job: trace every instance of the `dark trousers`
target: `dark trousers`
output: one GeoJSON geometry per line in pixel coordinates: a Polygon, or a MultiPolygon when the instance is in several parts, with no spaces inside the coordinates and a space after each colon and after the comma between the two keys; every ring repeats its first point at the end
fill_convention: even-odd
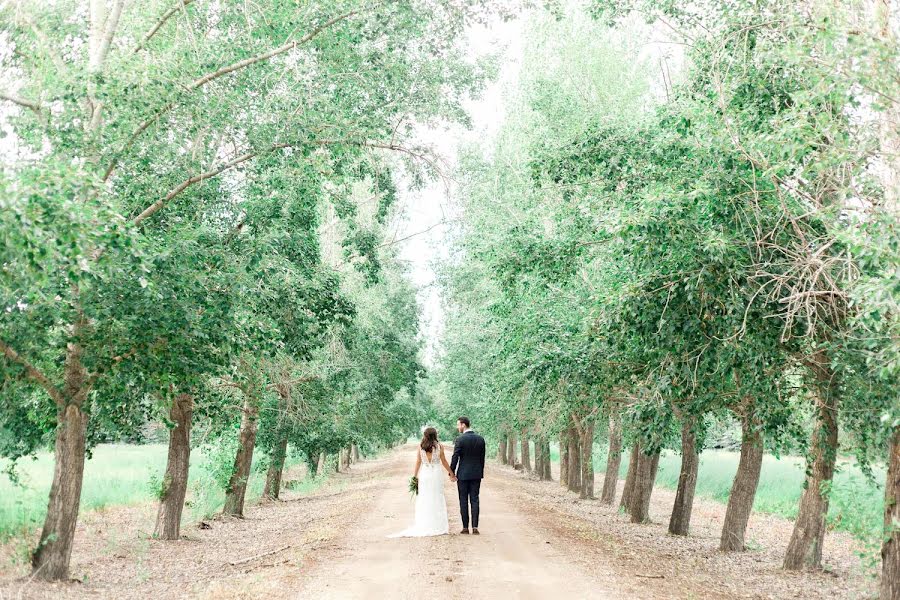
{"type": "Polygon", "coordinates": [[[463,527],[468,529],[470,518],[469,507],[471,503],[471,520],[473,528],[478,528],[479,518],[479,496],[481,480],[458,480],[457,483],[460,506],[460,511],[463,527]]]}

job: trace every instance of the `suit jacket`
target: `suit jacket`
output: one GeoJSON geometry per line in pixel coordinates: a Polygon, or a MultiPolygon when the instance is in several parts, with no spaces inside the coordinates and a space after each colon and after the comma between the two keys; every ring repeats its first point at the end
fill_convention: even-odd
{"type": "Polygon", "coordinates": [[[475,432],[470,430],[460,435],[456,440],[450,468],[456,475],[458,479],[463,481],[483,479],[486,449],[485,440],[475,432]]]}

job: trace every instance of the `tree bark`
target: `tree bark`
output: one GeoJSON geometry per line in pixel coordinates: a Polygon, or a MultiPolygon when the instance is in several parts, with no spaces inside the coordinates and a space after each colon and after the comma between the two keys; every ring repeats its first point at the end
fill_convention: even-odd
{"type": "Polygon", "coordinates": [[[569,445],[569,457],[567,481],[569,491],[580,492],[582,487],[581,474],[581,452],[579,436],[576,428],[570,426],[567,438],[569,445]]]}
{"type": "Polygon", "coordinates": [[[351,462],[356,463],[360,461],[360,455],[359,448],[357,444],[353,444],[351,447],[351,462]]]}
{"type": "Polygon", "coordinates": [[[743,417],[741,451],[739,463],[727,505],[720,542],[720,551],[743,551],[745,547],[745,535],[759,480],[763,455],[763,444],[762,433],[757,429],[752,409],[743,417]]]}
{"type": "Polygon", "coordinates": [[[317,476],[324,475],[326,463],[326,455],[324,452],[320,452],[318,458],[316,472],[317,476]]]}
{"type": "Polygon", "coordinates": [[[838,395],[834,381],[834,375],[825,353],[820,351],[813,358],[812,369],[817,380],[818,402],[816,426],[812,441],[813,462],[806,479],[797,518],[784,560],[784,568],[789,570],[820,569],[831,483],[834,474],[838,443],[838,395]]]}
{"type": "Polygon", "coordinates": [[[638,456],[640,453],[640,446],[636,441],[630,450],[629,463],[622,496],[620,503],[620,508],[626,511],[630,513],[635,481],[635,474],[638,461],[638,456]]]}
{"type": "Polygon", "coordinates": [[[581,483],[580,498],[585,499],[594,499],[594,475],[592,451],[593,447],[595,425],[593,421],[582,424],[582,429],[580,442],[581,450],[581,483]]]}
{"type": "Polygon", "coordinates": [[[257,410],[251,401],[249,396],[245,395],[239,440],[239,444],[227,490],[223,514],[242,517],[247,486],[250,474],[257,431],[257,410]]]}
{"type": "Polygon", "coordinates": [[[691,515],[699,468],[699,452],[696,444],[695,419],[684,418],[682,425],[682,445],[681,449],[682,455],[681,467],[675,499],[670,519],[668,530],[670,534],[686,536],[689,532],[691,515]]]}
{"type": "Polygon", "coordinates": [[[633,487],[630,502],[630,514],[632,523],[649,523],[649,508],[650,500],[655,481],[660,455],[659,449],[649,455],[644,453],[640,448],[637,453],[638,458],[635,469],[633,487]]]}
{"type": "Polygon", "coordinates": [[[614,503],[621,460],[622,444],[622,433],[621,422],[618,413],[613,413],[610,418],[609,427],[609,446],[607,463],[602,492],[601,493],[601,503],[611,505],[614,503]]]}
{"type": "Polygon", "coordinates": [[[532,468],[530,454],[530,443],[525,431],[523,431],[520,437],[521,447],[520,453],[521,455],[521,460],[523,468],[526,472],[531,472],[532,468]]]}
{"type": "Polygon", "coordinates": [[[543,444],[543,454],[544,458],[543,465],[543,479],[547,481],[552,481],[552,463],[551,458],[550,443],[548,437],[543,437],[542,446],[543,444]]]}
{"type": "Polygon", "coordinates": [[[880,587],[880,600],[900,600],[900,428],[895,428],[891,439],[885,488],[884,521],[884,540],[881,551],[882,561],[882,575],[880,587]]]}
{"type": "Polygon", "coordinates": [[[190,463],[190,434],[192,422],[193,398],[190,394],[179,394],[173,400],[170,409],[170,419],[175,425],[170,431],[166,471],[163,479],[154,537],[165,540],[180,540],[180,527],[187,489],[190,463]]]}
{"type": "Polygon", "coordinates": [[[498,462],[503,465],[508,464],[507,451],[507,436],[502,434],[498,446],[498,462]]]}
{"type": "Polygon", "coordinates": [[[543,456],[542,437],[539,436],[535,441],[534,458],[534,471],[539,480],[543,480],[544,467],[543,466],[543,456]]]}
{"type": "Polygon", "coordinates": [[[508,442],[507,447],[507,463],[511,466],[515,468],[518,462],[517,455],[517,439],[515,433],[510,433],[508,442]]]}
{"type": "Polygon", "coordinates": [[[82,348],[77,343],[70,343],[67,350],[63,392],[57,395],[57,419],[54,473],[49,496],[48,508],[39,543],[32,556],[33,577],[50,581],[68,579],[72,546],[79,511],[85,459],[86,433],[88,416],[83,410],[83,404],[88,392],[87,373],[82,363],[82,348]]]}
{"type": "Polygon", "coordinates": [[[269,499],[274,500],[279,498],[284,466],[286,458],[288,441],[286,436],[281,438],[273,450],[267,473],[263,496],[269,499]]]}
{"type": "Polygon", "coordinates": [[[560,457],[560,485],[563,487],[568,488],[569,461],[569,451],[568,430],[566,429],[560,433],[559,449],[560,457]]]}

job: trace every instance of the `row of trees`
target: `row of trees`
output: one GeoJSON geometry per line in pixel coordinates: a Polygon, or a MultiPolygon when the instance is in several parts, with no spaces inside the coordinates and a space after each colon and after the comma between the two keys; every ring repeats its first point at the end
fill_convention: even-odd
{"type": "Polygon", "coordinates": [[[887,463],[881,597],[900,599],[900,374],[897,200],[897,19],[886,2],[834,2],[597,0],[588,6],[570,5],[553,21],[543,14],[529,25],[519,81],[507,96],[505,122],[494,142],[466,148],[461,157],[462,223],[442,276],[449,318],[437,384],[451,411],[473,414],[498,443],[498,457],[527,459],[528,439],[535,441],[537,472],[546,478],[550,437],[560,439],[563,483],[586,499],[595,497],[592,453],[597,431],[609,431],[609,456],[600,501],[614,503],[622,448],[632,449],[622,504],[634,523],[645,522],[660,452],[667,447],[682,452],[682,467],[668,531],[688,535],[700,453],[712,422],[737,420],[742,430],[741,455],[721,533],[721,551],[742,551],[764,452],[802,451],[809,461],[794,531],[783,562],[786,569],[820,568],[831,484],[838,453],[854,454],[862,467],[887,463]],[[645,47],[664,34],[678,50],[652,57],[645,47]]]}
{"type": "Polygon", "coordinates": [[[416,385],[419,376],[416,300],[385,232],[395,210],[397,170],[407,178],[428,175],[433,161],[413,140],[417,124],[465,118],[460,101],[480,87],[484,69],[466,59],[456,40],[469,24],[488,16],[476,1],[407,0],[385,3],[352,0],[247,2],[68,0],[53,3],[7,2],[0,9],[3,79],[0,83],[5,158],[0,180],[0,453],[15,460],[53,444],[56,462],[46,520],[33,556],[34,575],[48,580],[68,577],[86,453],[98,441],[136,431],[144,422],[164,419],[172,431],[155,535],[177,539],[187,487],[192,427],[204,427],[204,440],[224,439],[235,451],[224,512],[241,515],[254,449],[262,449],[268,462],[267,494],[276,497],[288,444],[300,451],[315,471],[323,454],[402,439],[424,419],[416,385]]]}

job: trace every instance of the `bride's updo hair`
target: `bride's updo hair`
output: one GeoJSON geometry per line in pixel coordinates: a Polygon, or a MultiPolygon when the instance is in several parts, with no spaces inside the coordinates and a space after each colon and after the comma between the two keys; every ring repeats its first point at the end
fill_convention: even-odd
{"type": "Polygon", "coordinates": [[[423,437],[420,444],[422,449],[426,452],[431,452],[437,448],[438,444],[437,430],[433,427],[429,427],[424,430],[423,437]]]}

